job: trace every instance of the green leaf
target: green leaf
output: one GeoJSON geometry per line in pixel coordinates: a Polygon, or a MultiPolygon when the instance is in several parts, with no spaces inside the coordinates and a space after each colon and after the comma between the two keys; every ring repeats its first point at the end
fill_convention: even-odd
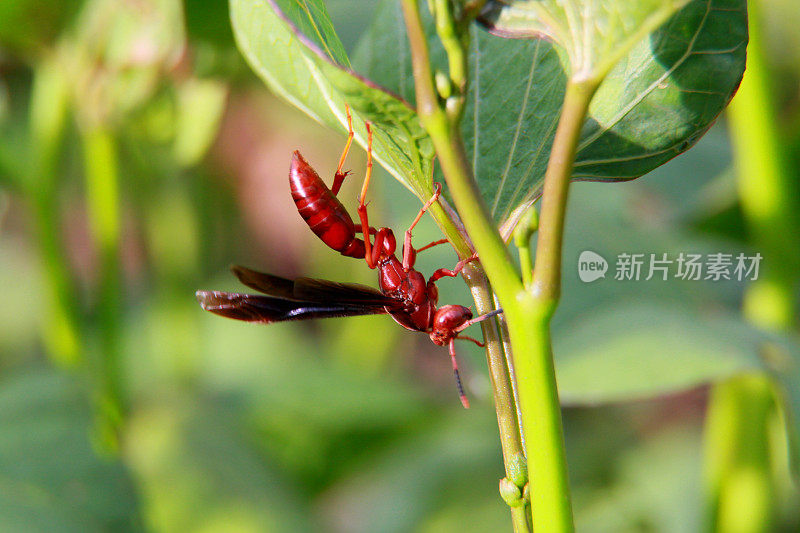
{"type": "MultiPolygon", "coordinates": [[[[694,428],[670,425],[664,430],[659,429],[639,436],[639,446],[614,449],[612,454],[596,459],[603,462],[602,482],[578,488],[575,495],[576,530],[597,533],[611,533],[639,531],[668,531],[672,533],[689,533],[703,530],[703,484],[702,445],[700,436],[694,428]]],[[[593,442],[601,428],[595,428],[595,433],[588,435],[593,442]]],[[[620,420],[618,412],[614,420],[620,420]]]]}
{"type": "Polygon", "coordinates": [[[295,483],[270,459],[259,454],[253,435],[247,431],[242,419],[246,415],[236,408],[236,402],[222,398],[216,401],[204,397],[169,394],[159,396],[151,405],[141,406],[132,418],[127,436],[129,460],[141,483],[141,497],[148,511],[149,524],[154,531],[251,531],[298,532],[313,531],[307,510],[302,507],[301,493],[295,483]]]}
{"type": "Polygon", "coordinates": [[[785,420],[790,459],[791,473],[796,484],[800,487],[800,354],[772,348],[768,353],[768,361],[773,371],[773,375],[780,385],[782,390],[781,400],[785,411],[785,420]]]}
{"type": "Polygon", "coordinates": [[[501,36],[515,38],[531,37],[552,39],[565,49],[570,60],[570,74],[576,77],[601,79],[634,45],[660,26],[690,0],[640,0],[636,2],[625,2],[618,0],[490,0],[482,13],[481,19],[491,31],[501,36]]]}
{"type": "Polygon", "coordinates": [[[561,398],[566,403],[588,404],[634,400],[686,389],[706,383],[723,379],[744,371],[763,369],[758,353],[771,338],[738,318],[730,317],[704,317],[684,308],[637,303],[618,303],[612,306],[600,308],[585,314],[563,330],[570,333],[554,340],[554,353],[558,354],[557,365],[561,398]]]}
{"type": "MultiPolygon", "coordinates": [[[[391,532],[420,531],[497,531],[498,521],[482,529],[465,524],[463,520],[457,525],[448,522],[448,527],[426,527],[439,511],[451,504],[463,504],[465,499],[475,501],[475,493],[484,501],[488,498],[496,498],[497,508],[502,510],[504,506],[497,492],[497,479],[501,466],[496,457],[498,446],[485,436],[496,433],[496,421],[489,410],[478,408],[467,411],[456,406],[441,417],[428,419],[420,418],[417,426],[409,429],[373,454],[366,455],[336,484],[327,491],[323,507],[334,521],[334,529],[356,533],[380,531],[391,532]],[[360,512],[366,508],[368,513],[360,512]]],[[[508,518],[500,515],[501,525],[508,518]]]]}
{"type": "Polygon", "coordinates": [[[199,163],[216,137],[225,107],[226,99],[228,91],[226,85],[216,80],[205,80],[192,78],[183,83],[178,89],[178,105],[175,137],[173,150],[176,160],[181,164],[187,166],[199,163]]]}
{"type": "Polygon", "coordinates": [[[117,460],[96,457],[89,440],[92,424],[91,410],[83,395],[84,389],[75,381],[46,369],[34,369],[5,377],[0,386],[0,496],[0,531],[44,531],[63,532],[136,530],[140,526],[134,489],[126,471],[117,460]]]}
{"type": "Polygon", "coordinates": [[[366,137],[362,119],[375,123],[374,157],[392,174],[420,197],[428,197],[431,190],[430,176],[433,148],[414,111],[406,102],[352,72],[343,48],[333,29],[323,3],[318,0],[299,2],[268,0],[231,0],[231,17],[237,44],[251,66],[273,91],[321,123],[346,131],[345,103],[356,112],[355,122],[356,138],[365,147],[366,137]]]}
{"type": "MultiPolygon", "coordinates": [[[[732,97],[744,69],[746,38],[745,0],[693,0],[649,36],[643,35],[610,71],[595,96],[580,140],[573,179],[608,181],[628,180],[641,176],[692,146],[703,134],[732,97]]],[[[473,170],[486,203],[499,223],[515,221],[518,213],[538,197],[562,103],[569,64],[567,51],[543,39],[504,39],[475,30],[470,46],[470,92],[462,131],[473,170]]],[[[413,95],[410,55],[399,9],[394,1],[385,0],[378,9],[373,25],[360,42],[353,64],[378,83],[410,99],[413,95]],[[393,50],[393,60],[387,61],[382,50],[393,50]]],[[[430,19],[426,30],[432,43],[432,62],[440,69],[444,64],[441,49],[436,45],[430,19]]]]}
{"type": "Polygon", "coordinates": [[[73,17],[80,6],[80,0],[63,0],[59,2],[52,2],[44,0],[4,0],[0,5],[0,47],[9,49],[29,59],[33,59],[56,40],[64,25],[73,17]]]}
{"type": "MultiPolygon", "coordinates": [[[[644,201],[657,202],[664,200],[643,183],[619,189],[601,184],[587,183],[574,187],[568,208],[570,213],[565,230],[563,297],[553,321],[554,348],[561,397],[570,403],[592,404],[622,401],[673,393],[746,371],[767,372],[768,367],[763,360],[764,347],[775,342],[794,353],[800,353],[791,340],[768,334],[743,321],[738,310],[742,282],[683,281],[675,277],[676,265],[672,263],[666,281],[657,274],[648,281],[648,255],[666,253],[671,261],[681,252],[702,254],[743,252],[741,247],[657,226],[647,226],[630,210],[644,201]],[[610,264],[604,278],[588,283],[581,281],[578,275],[579,257],[584,250],[595,251],[610,264]],[[645,262],[640,280],[615,280],[615,258],[622,253],[643,253],[645,262]]],[[[713,143],[707,143],[700,151],[716,148],[713,143]]]]}

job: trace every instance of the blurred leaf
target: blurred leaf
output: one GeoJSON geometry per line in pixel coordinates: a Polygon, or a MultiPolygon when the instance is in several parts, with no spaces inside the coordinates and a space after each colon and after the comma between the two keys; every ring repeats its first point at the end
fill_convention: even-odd
{"type": "MultiPolygon", "coordinates": [[[[676,256],[678,252],[701,253],[739,253],[744,247],[702,235],[689,234],[659,218],[664,213],[672,213],[686,201],[665,188],[668,182],[696,179],[683,171],[686,163],[679,160],[664,166],[661,186],[647,182],[615,187],[588,183],[577,185],[571,193],[565,240],[563,297],[553,322],[560,394],[567,403],[583,405],[646,398],[680,391],[746,371],[770,373],[780,382],[786,403],[787,429],[793,449],[793,465],[800,480],[800,372],[800,341],[792,337],[767,334],[742,320],[739,310],[744,283],[665,280],[618,281],[613,279],[613,258],[623,252],[676,256]],[[607,279],[585,284],[577,275],[578,257],[583,250],[593,250],[610,261],[607,279]],[[644,208],[648,216],[640,216],[644,208]]],[[[716,142],[704,139],[700,150],[716,150],[716,142]]],[[[713,183],[713,175],[700,175],[697,180],[713,183]]]]}
{"type": "Polygon", "coordinates": [[[313,531],[307,514],[302,507],[298,491],[273,463],[257,454],[251,438],[242,431],[242,412],[221,399],[208,399],[170,394],[157,396],[155,406],[142,408],[133,414],[128,435],[128,453],[131,464],[141,481],[142,498],[146,503],[147,521],[152,530],[167,532],[203,531],[272,532],[292,532],[313,531]]]}
{"type": "Polygon", "coordinates": [[[780,397],[784,408],[786,432],[790,457],[789,463],[793,479],[796,485],[800,488],[800,356],[772,346],[767,353],[769,362],[776,378],[782,389],[780,397]]]}
{"type": "MultiPolygon", "coordinates": [[[[474,499],[476,491],[484,502],[493,498],[497,508],[506,507],[497,493],[497,477],[502,473],[502,466],[498,457],[499,447],[494,438],[485,437],[497,434],[496,421],[489,410],[473,409],[467,412],[458,408],[395,440],[385,449],[365,458],[364,462],[328,492],[324,499],[323,510],[333,531],[364,532],[376,532],[435,531],[424,526],[428,520],[442,520],[436,513],[452,504],[457,506],[460,498],[470,493],[468,499],[474,499]]],[[[463,530],[460,522],[457,531],[463,530]]]]}
{"type": "Polygon", "coordinates": [[[142,216],[147,236],[147,246],[153,257],[153,267],[158,274],[168,279],[171,277],[175,284],[182,282],[188,277],[193,278],[200,249],[198,223],[185,189],[162,182],[159,196],[151,199],[143,209],[142,216]]]}
{"type": "Polygon", "coordinates": [[[678,391],[729,377],[737,373],[761,368],[759,353],[769,337],[740,319],[702,317],[687,309],[664,307],[643,303],[624,305],[619,302],[611,308],[596,309],[585,314],[569,328],[570,335],[555,342],[554,351],[557,355],[559,389],[562,400],[569,404],[586,404],[632,400],[678,391]]]}
{"type": "Polygon", "coordinates": [[[28,163],[33,157],[32,151],[27,133],[19,123],[7,124],[0,124],[0,185],[15,190],[24,190],[29,184],[31,175],[28,163]]]}
{"type": "Polygon", "coordinates": [[[165,73],[174,68],[184,52],[185,42],[181,0],[145,0],[134,2],[119,2],[115,0],[86,0],[73,32],[61,45],[59,59],[68,74],[79,119],[91,126],[115,124],[150,98],[159,87],[165,73]]]}
{"type": "MultiPolygon", "coordinates": [[[[344,49],[334,32],[323,3],[316,0],[301,3],[269,0],[231,0],[231,17],[238,46],[252,67],[271,89],[320,123],[342,130],[346,124],[344,108],[346,102],[364,120],[371,120],[375,125],[375,143],[373,152],[376,159],[399,180],[421,197],[428,195],[431,187],[429,178],[433,148],[414,111],[404,101],[351,72],[344,49]]],[[[363,146],[366,140],[364,127],[356,120],[356,138],[363,146]]]]}
{"type": "Polygon", "coordinates": [[[227,94],[227,87],[221,82],[213,80],[189,79],[178,88],[178,112],[174,150],[175,157],[179,163],[186,166],[198,163],[215,139],[225,106],[227,94]]]}
{"type": "MultiPolygon", "coordinates": [[[[644,280],[648,273],[646,262],[639,281],[619,281],[614,279],[616,258],[622,253],[642,253],[646,261],[654,253],[658,259],[663,252],[672,260],[681,252],[705,254],[714,253],[737,253],[750,251],[743,245],[693,233],[670,224],[663,218],[674,211],[669,197],[654,192],[649,180],[626,185],[609,185],[593,183],[576,184],[571,190],[566,224],[563,256],[564,272],[562,277],[563,295],[553,322],[555,335],[569,336],[572,325],[580,322],[583,313],[615,308],[620,302],[624,305],[634,302],[661,307],[685,308],[699,316],[712,316],[723,305],[731,314],[737,314],[743,284],[738,282],[684,281],[674,277],[675,264],[667,280],[662,280],[658,273],[649,281],[644,280]],[[586,284],[578,276],[579,255],[586,250],[597,252],[609,262],[609,270],[605,278],[586,284]]],[[[671,162],[666,166],[673,172],[682,169],[680,165],[671,162]]],[[[686,176],[687,180],[696,179],[702,183],[705,177],[686,176]]],[[[673,174],[669,174],[670,180],[680,180],[673,174]]],[[[683,203],[682,199],[675,197],[674,202],[683,203]]]]}
{"type": "MultiPolygon", "coordinates": [[[[615,180],[638,178],[694,145],[729,101],[743,73],[746,38],[746,14],[743,0],[694,0],[650,35],[636,33],[640,40],[624,44],[628,52],[611,70],[595,96],[582,134],[574,170],[574,180],[615,180]]],[[[542,39],[526,40],[503,39],[475,30],[472,41],[470,93],[462,131],[473,170],[485,200],[498,223],[514,217],[514,210],[538,197],[564,93],[568,69],[565,51],[542,39]]],[[[410,56],[400,11],[395,2],[387,0],[381,4],[372,27],[360,43],[354,64],[374,81],[408,99],[414,98],[410,56]],[[382,50],[394,50],[397,61],[386,61],[382,50]]],[[[656,6],[651,0],[643,4],[628,4],[618,12],[626,12],[656,6]]],[[[432,61],[442,69],[442,54],[435,42],[432,46],[432,61]]],[[[623,29],[614,26],[613,46],[619,46],[623,29]]],[[[625,25],[624,33],[630,36],[635,29],[625,25]]],[[[435,35],[428,20],[429,40],[435,35]]]]}
{"type": "MultiPolygon", "coordinates": [[[[653,196],[652,189],[644,183],[611,187],[606,185],[585,183],[575,186],[571,195],[565,235],[563,297],[553,323],[560,393],[566,402],[581,404],[642,398],[680,391],[746,370],[767,371],[761,356],[765,346],[775,341],[795,350],[790,339],[778,339],[743,322],[738,310],[744,282],[683,281],[674,277],[676,265],[672,264],[668,279],[662,280],[658,273],[647,281],[647,257],[666,253],[673,261],[679,252],[706,254],[744,252],[743,246],[689,234],[659,222],[659,212],[671,212],[668,202],[682,202],[679,197],[653,196]],[[610,263],[605,278],[586,284],[577,276],[579,256],[584,250],[593,250],[610,263]],[[645,262],[639,281],[614,280],[615,259],[622,252],[643,254],[645,262]],[[650,219],[640,216],[641,210],[647,210],[650,219]]],[[[681,170],[681,164],[671,163],[672,170],[681,170]]]]}
{"type": "Polygon", "coordinates": [[[232,48],[234,44],[230,23],[230,19],[226,3],[218,0],[183,0],[186,21],[187,31],[191,40],[207,41],[220,48],[232,48]]]}
{"type": "Polygon", "coordinates": [[[41,0],[3,0],[0,4],[0,47],[5,47],[31,60],[54,42],[65,24],[76,12],[81,4],[80,0],[63,0],[56,2],[41,0]]]}
{"type": "Polygon", "coordinates": [[[98,458],[90,446],[91,411],[83,396],[85,390],[67,377],[41,367],[6,377],[0,385],[0,471],[2,475],[2,489],[0,493],[0,530],[8,531],[77,532],[108,530],[121,531],[138,530],[137,504],[132,484],[121,464],[109,458],[98,458]]]}
{"type": "Polygon", "coordinates": [[[677,533],[692,533],[702,530],[702,482],[700,474],[702,470],[701,445],[699,435],[684,428],[677,428],[650,437],[643,445],[618,452],[610,461],[612,479],[595,487],[578,487],[575,492],[576,530],[600,533],[640,532],[645,531],[677,533]]]}
{"type": "MultiPolygon", "coordinates": [[[[3,297],[9,302],[25,302],[25,305],[0,305],[0,364],[8,362],[3,359],[15,352],[27,352],[35,346],[41,316],[47,312],[46,302],[41,298],[35,296],[44,293],[44,287],[37,268],[36,257],[29,246],[14,239],[0,226],[0,284],[3,288],[3,297]]],[[[5,199],[0,199],[0,211],[6,203],[5,199]]],[[[0,224],[4,214],[0,212],[0,224]]]]}
{"type": "MultiPolygon", "coordinates": [[[[205,312],[202,316],[202,327],[208,355],[204,365],[204,378],[216,391],[245,386],[256,410],[266,415],[280,411],[326,432],[344,432],[366,427],[375,430],[407,422],[424,407],[419,396],[412,387],[383,376],[378,377],[361,374],[331,363],[332,354],[325,354],[330,348],[324,341],[316,342],[307,333],[306,325],[280,324],[267,328],[221,320],[205,312]],[[329,357],[312,357],[311,353],[329,357]]],[[[387,317],[374,317],[386,321],[387,317]]]]}

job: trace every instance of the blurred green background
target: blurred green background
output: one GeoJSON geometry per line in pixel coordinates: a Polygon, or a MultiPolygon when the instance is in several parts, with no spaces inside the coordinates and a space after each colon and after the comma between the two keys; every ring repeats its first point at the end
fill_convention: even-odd
{"type": "MultiPolygon", "coordinates": [[[[460,408],[446,352],[382,316],[257,327],[202,313],[193,296],[196,289],[240,290],[226,268],[232,262],[285,276],[313,276],[375,285],[375,274],[361,263],[333,253],[309,231],[296,212],[285,183],[291,151],[298,148],[326,180],[332,176],[344,141],[269,94],[240,58],[233,42],[225,2],[210,0],[94,0],[78,1],[4,0],[0,4],[0,420],[0,531],[217,531],[478,532],[510,530],[508,510],[496,493],[503,470],[483,351],[465,343],[459,349],[471,411],[460,408]]],[[[740,313],[742,283],[578,281],[576,268],[578,253],[589,248],[611,260],[617,253],[752,252],[740,206],[724,117],[691,151],[640,180],[625,184],[575,184],[568,219],[564,298],[557,317],[555,349],[567,377],[601,388],[616,376],[580,371],[580,356],[590,350],[666,350],[670,330],[631,346],[613,342],[626,336],[625,320],[602,325],[607,309],[620,314],[669,313],[669,303],[692,312],[740,313]],[[602,326],[605,345],[592,333],[602,326]]],[[[703,520],[702,437],[707,388],[703,385],[661,398],[594,407],[568,405],[563,412],[578,531],[699,531],[703,520]]],[[[800,154],[800,14],[794,0],[764,2],[765,36],[786,146],[800,154]]],[[[420,207],[416,199],[380,169],[371,189],[373,221],[403,231],[420,207]]],[[[775,530],[800,531],[800,501],[786,474],[785,445],[775,424],[775,530]]],[[[372,2],[337,0],[327,3],[339,35],[351,51],[368,23],[372,2]]],[[[340,196],[353,208],[366,158],[355,148],[345,166],[355,171],[340,196]]],[[[419,257],[418,268],[426,274],[457,257],[443,245],[419,257]]],[[[469,293],[457,279],[440,282],[441,302],[470,305],[469,293]]],[[[418,244],[441,238],[427,218],[414,234],[418,244]]],[[[800,246],[798,235],[791,235],[786,246],[800,246]]]]}

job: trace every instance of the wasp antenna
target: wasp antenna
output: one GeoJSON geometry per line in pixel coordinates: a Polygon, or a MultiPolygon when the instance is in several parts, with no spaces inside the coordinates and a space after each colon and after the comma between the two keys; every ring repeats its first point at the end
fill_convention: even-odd
{"type": "Polygon", "coordinates": [[[503,312],[503,309],[497,309],[490,312],[480,316],[467,321],[457,328],[453,329],[457,333],[462,331],[471,325],[485,320],[493,317],[503,312]]]}
{"type": "Polygon", "coordinates": [[[451,358],[455,380],[461,403],[465,409],[469,409],[470,407],[469,401],[465,394],[460,376],[457,362],[456,357],[454,340],[451,339],[449,345],[449,350],[451,358]]]}
{"type": "Polygon", "coordinates": [[[459,373],[458,368],[454,369],[454,374],[459,395],[460,400],[462,405],[465,409],[469,409],[470,405],[469,401],[464,392],[459,373]]]}

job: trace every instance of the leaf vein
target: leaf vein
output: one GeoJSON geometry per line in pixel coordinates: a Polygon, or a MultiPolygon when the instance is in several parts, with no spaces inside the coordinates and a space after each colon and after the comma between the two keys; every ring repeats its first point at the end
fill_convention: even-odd
{"type": "Polygon", "coordinates": [[[705,24],[711,9],[711,0],[708,0],[706,11],[694,34],[687,45],[687,50],[674,64],[627,105],[614,117],[609,121],[608,125],[600,129],[595,133],[591,135],[578,146],[578,153],[592,144],[600,137],[616,125],[636,106],[648,96],[666,79],[693,54],[693,48],[696,41],[705,24]]]}

